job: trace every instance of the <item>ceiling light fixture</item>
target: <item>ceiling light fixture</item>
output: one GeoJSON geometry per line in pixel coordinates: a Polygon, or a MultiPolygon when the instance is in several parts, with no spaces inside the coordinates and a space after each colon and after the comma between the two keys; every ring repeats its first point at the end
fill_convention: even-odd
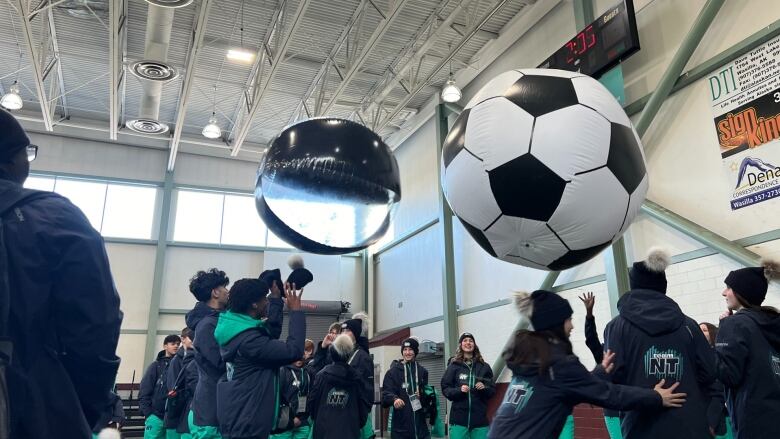
{"type": "Polygon", "coordinates": [[[20,95],[20,91],[18,86],[16,82],[9,88],[9,91],[0,98],[0,105],[8,110],[20,110],[23,106],[23,101],[20,95]]]}
{"type": "Polygon", "coordinates": [[[450,58],[449,67],[449,75],[448,79],[442,89],[441,93],[441,97],[444,102],[452,103],[457,102],[462,98],[462,93],[460,89],[455,82],[454,76],[452,70],[452,58],[450,58]]]}
{"type": "Polygon", "coordinates": [[[243,35],[244,29],[244,1],[242,1],[240,8],[240,48],[229,49],[227,55],[227,59],[242,63],[251,63],[255,60],[256,52],[249,50],[244,47],[243,35]]]}
{"type": "Polygon", "coordinates": [[[214,88],[214,98],[212,111],[212,115],[207,123],[204,127],[202,131],[203,136],[209,139],[216,139],[221,137],[222,133],[221,129],[217,123],[218,121],[216,115],[216,101],[217,87],[215,83],[214,88]]]}

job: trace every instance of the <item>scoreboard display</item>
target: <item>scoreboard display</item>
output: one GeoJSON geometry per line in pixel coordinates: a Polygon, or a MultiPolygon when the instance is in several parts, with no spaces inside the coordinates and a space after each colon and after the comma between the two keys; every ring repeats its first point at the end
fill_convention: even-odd
{"type": "Polygon", "coordinates": [[[623,0],[623,2],[611,8],[580,32],[541,64],[539,67],[575,71],[597,78],[608,70],[640,49],[640,45],[632,0],[623,0]]]}

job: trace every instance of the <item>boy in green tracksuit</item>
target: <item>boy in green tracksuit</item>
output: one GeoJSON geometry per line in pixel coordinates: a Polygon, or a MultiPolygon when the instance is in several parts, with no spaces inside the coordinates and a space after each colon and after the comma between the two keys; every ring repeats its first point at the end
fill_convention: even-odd
{"type": "Polygon", "coordinates": [[[441,386],[444,396],[452,402],[449,418],[449,431],[451,439],[483,439],[487,437],[489,423],[487,416],[487,403],[496,392],[491,367],[485,363],[475,342],[473,334],[464,333],[460,336],[457,353],[450,361],[441,382],[441,386]]]}

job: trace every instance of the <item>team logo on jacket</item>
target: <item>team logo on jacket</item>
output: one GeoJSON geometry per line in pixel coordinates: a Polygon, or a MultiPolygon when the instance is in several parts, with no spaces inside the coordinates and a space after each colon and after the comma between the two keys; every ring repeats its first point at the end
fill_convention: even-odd
{"type": "Polygon", "coordinates": [[[527,381],[515,378],[514,377],[508,389],[503,403],[515,406],[514,411],[516,413],[520,412],[527,404],[534,392],[534,388],[527,381]]]}
{"type": "Polygon", "coordinates": [[[770,354],[770,359],[773,372],[780,378],[780,356],[772,354],[770,354]]]}
{"type": "Polygon", "coordinates": [[[333,388],[328,393],[326,402],[328,406],[340,408],[344,408],[347,404],[349,399],[349,395],[347,391],[341,389],[333,388]]]}
{"type": "Polygon", "coordinates": [[[465,373],[461,373],[460,375],[459,373],[459,381],[464,382],[464,381],[468,381],[469,375],[465,373]]]}
{"type": "Polygon", "coordinates": [[[672,378],[678,381],[681,379],[683,371],[683,357],[679,352],[673,349],[661,350],[653,346],[644,353],[644,365],[646,377],[653,377],[656,379],[668,379],[672,378]]]}

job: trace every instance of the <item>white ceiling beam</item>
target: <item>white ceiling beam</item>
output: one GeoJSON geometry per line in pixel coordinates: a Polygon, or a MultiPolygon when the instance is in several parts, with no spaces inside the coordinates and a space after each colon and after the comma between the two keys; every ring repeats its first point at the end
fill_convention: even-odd
{"type": "Polygon", "coordinates": [[[56,79],[59,90],[59,99],[63,108],[62,115],[63,118],[68,118],[69,114],[63,74],[57,34],[52,11],[52,8],[47,8],[47,16],[48,26],[50,34],[53,53],[56,60],[56,79]]]}
{"type": "Polygon", "coordinates": [[[497,4],[483,15],[479,21],[473,25],[471,29],[460,41],[434,68],[430,74],[413,89],[411,93],[398,104],[395,107],[385,119],[377,126],[377,131],[384,129],[408,104],[438,73],[454,56],[458,52],[465,46],[481,27],[485,25],[509,0],[499,0],[497,4]]]}
{"type": "Polygon", "coordinates": [[[46,131],[53,131],[52,113],[51,115],[50,104],[48,100],[44,83],[43,70],[41,61],[38,56],[37,45],[33,36],[33,31],[28,16],[30,11],[28,2],[24,0],[16,0],[17,10],[22,27],[22,36],[29,61],[31,65],[34,79],[36,93],[39,103],[43,121],[46,131]]]}
{"type": "Polygon", "coordinates": [[[392,24],[398,17],[402,8],[407,2],[407,0],[396,0],[390,11],[385,16],[363,47],[359,56],[352,62],[348,71],[344,73],[343,79],[330,97],[329,102],[323,106],[321,114],[327,114],[332,107],[358,72],[361,69],[376,45],[388,30],[392,24]]]}
{"type": "MultiPolygon", "coordinates": [[[[401,85],[401,81],[410,70],[418,66],[423,57],[434,47],[436,43],[447,31],[449,26],[453,24],[458,16],[465,11],[473,0],[464,0],[454,8],[447,18],[440,22],[434,32],[430,36],[424,35],[425,41],[400,69],[397,69],[393,78],[372,100],[367,108],[363,112],[364,115],[370,115],[372,111],[375,111],[378,105],[382,104],[388,96],[397,86],[401,85]]],[[[409,84],[413,88],[418,84],[409,84]]]]}
{"type": "MultiPolygon", "coordinates": [[[[279,70],[280,65],[284,64],[286,54],[290,46],[291,41],[302,21],[303,16],[310,3],[310,0],[301,0],[294,14],[291,19],[291,25],[289,30],[276,51],[274,59],[267,58],[271,63],[270,70],[266,79],[261,85],[262,75],[260,70],[256,77],[256,81],[257,85],[254,89],[254,94],[249,111],[238,131],[231,152],[231,156],[236,156],[240,150],[243,143],[248,135],[251,128],[252,120],[259,109],[266,92],[269,88],[279,70]]],[[[264,60],[267,56],[267,51],[263,51],[261,63],[265,62],[264,60]]]]}
{"type": "Polygon", "coordinates": [[[109,0],[109,30],[110,34],[109,49],[109,140],[116,140],[121,122],[121,108],[123,104],[120,89],[122,88],[125,78],[124,62],[126,46],[127,12],[127,0],[109,0]]]}
{"type": "Polygon", "coordinates": [[[200,4],[198,15],[194,23],[194,28],[192,32],[192,39],[190,43],[190,48],[182,82],[178,105],[176,111],[175,128],[170,142],[168,163],[167,168],[169,172],[174,170],[175,162],[183,132],[185,118],[195,76],[195,72],[199,55],[204,47],[203,42],[207,24],[209,11],[211,4],[211,0],[202,0],[200,4]]]}

